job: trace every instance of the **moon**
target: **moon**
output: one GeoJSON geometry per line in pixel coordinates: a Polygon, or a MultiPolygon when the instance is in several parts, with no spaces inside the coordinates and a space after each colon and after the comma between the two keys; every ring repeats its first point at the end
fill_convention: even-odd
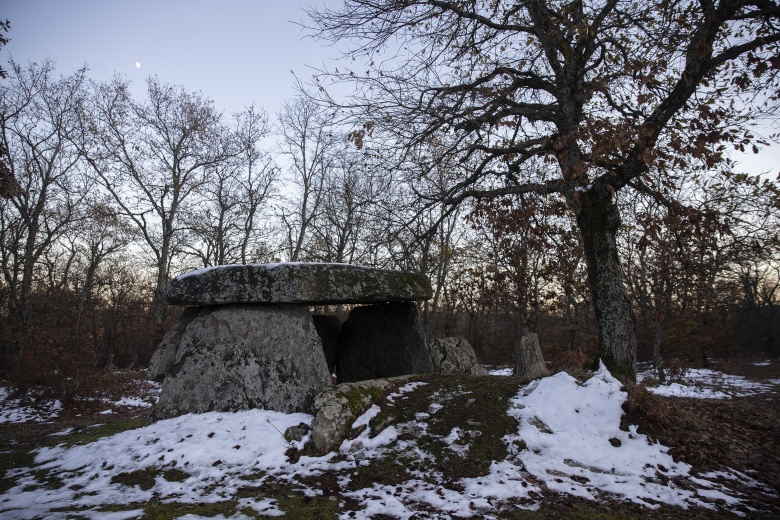
{"type": "Polygon", "coordinates": [[[139,69],[141,68],[141,63],[137,61],[135,63],[136,68],[139,69]]]}

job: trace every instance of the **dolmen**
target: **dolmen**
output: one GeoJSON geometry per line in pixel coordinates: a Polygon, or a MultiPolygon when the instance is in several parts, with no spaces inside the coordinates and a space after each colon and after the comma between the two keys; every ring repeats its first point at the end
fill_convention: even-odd
{"type": "Polygon", "coordinates": [[[282,263],[278,264],[229,265],[192,271],[174,279],[166,290],[168,303],[186,307],[180,319],[165,336],[152,358],[148,373],[150,378],[162,381],[160,398],[151,419],[157,420],[193,413],[261,408],[285,412],[310,412],[316,395],[332,386],[332,373],[336,373],[338,382],[350,382],[412,374],[431,373],[433,368],[416,302],[432,297],[430,281],[425,275],[343,264],[311,263],[282,263]],[[343,325],[337,316],[311,316],[310,307],[343,304],[354,305],[343,325]]]}

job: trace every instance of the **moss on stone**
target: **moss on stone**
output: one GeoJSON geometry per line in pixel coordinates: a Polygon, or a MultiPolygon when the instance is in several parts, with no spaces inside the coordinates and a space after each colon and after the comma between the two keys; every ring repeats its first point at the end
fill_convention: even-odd
{"type": "Polygon", "coordinates": [[[382,394],[382,388],[376,386],[358,385],[348,385],[346,388],[337,390],[337,396],[345,398],[348,406],[350,410],[355,417],[362,415],[371,403],[376,403],[382,394]]]}

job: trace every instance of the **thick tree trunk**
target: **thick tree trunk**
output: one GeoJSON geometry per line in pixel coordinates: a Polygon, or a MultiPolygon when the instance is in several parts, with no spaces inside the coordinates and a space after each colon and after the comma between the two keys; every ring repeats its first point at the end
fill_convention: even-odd
{"type": "Polygon", "coordinates": [[[596,186],[579,194],[579,206],[577,210],[577,222],[582,238],[592,300],[594,304],[598,328],[598,356],[614,376],[625,382],[636,382],[635,366],[636,354],[635,320],[629,300],[622,282],[620,264],[616,241],[616,236],[620,223],[619,211],[606,188],[596,186]]]}

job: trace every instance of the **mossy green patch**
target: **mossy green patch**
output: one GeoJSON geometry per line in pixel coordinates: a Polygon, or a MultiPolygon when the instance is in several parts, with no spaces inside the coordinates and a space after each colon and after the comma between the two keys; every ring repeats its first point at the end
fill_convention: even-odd
{"type": "Polygon", "coordinates": [[[189,473],[173,468],[163,471],[163,478],[170,482],[182,482],[191,476],[189,473]]]}
{"type": "MultiPolygon", "coordinates": [[[[173,502],[160,502],[157,498],[148,502],[121,504],[106,504],[96,509],[83,507],[69,508],[68,507],[53,509],[52,512],[63,513],[68,513],[68,518],[80,518],[79,512],[96,511],[103,514],[112,513],[132,512],[140,510],[144,512],[138,517],[145,520],[171,520],[189,514],[205,517],[215,517],[219,515],[226,517],[232,516],[238,512],[238,500],[232,499],[213,503],[201,504],[185,504],[173,502]]],[[[250,518],[261,518],[253,509],[245,508],[240,511],[250,518]]]]}
{"type": "Polygon", "coordinates": [[[149,466],[139,470],[128,472],[123,472],[113,476],[111,479],[111,483],[124,485],[124,486],[131,487],[136,486],[143,490],[148,490],[155,486],[155,480],[159,473],[159,469],[153,466],[149,466]]]}
{"type": "Polygon", "coordinates": [[[350,411],[356,416],[362,415],[366,408],[366,403],[377,402],[382,393],[382,389],[375,387],[368,387],[353,385],[345,389],[339,391],[337,395],[343,397],[347,400],[350,411]]]}
{"type": "Polygon", "coordinates": [[[302,493],[295,493],[282,496],[277,498],[278,505],[280,510],[285,512],[284,519],[297,520],[320,519],[325,520],[337,519],[339,516],[339,502],[336,496],[330,495],[329,496],[319,495],[311,497],[307,496],[302,493]]]}
{"type": "Polygon", "coordinates": [[[399,430],[399,441],[413,441],[421,451],[430,454],[429,459],[412,456],[404,450],[397,452],[390,450],[386,456],[356,470],[355,483],[359,486],[370,486],[374,481],[389,484],[398,484],[410,478],[417,471],[435,471],[442,475],[444,484],[452,486],[462,478],[472,478],[488,473],[492,462],[506,459],[508,452],[503,437],[517,431],[517,421],[506,414],[510,400],[518,391],[522,382],[513,378],[435,375],[415,378],[427,383],[391,402],[381,403],[382,411],[371,423],[372,433],[376,434],[389,425],[399,425],[420,421],[428,425],[425,432],[409,428],[399,430]],[[456,432],[459,438],[453,442],[444,442],[456,432]]]}
{"type": "MultiPolygon", "coordinates": [[[[543,500],[538,510],[521,509],[509,504],[504,507],[495,516],[504,520],[544,520],[550,518],[562,518],[572,520],[678,520],[682,518],[689,520],[722,520],[739,518],[734,514],[706,509],[689,508],[685,510],[680,508],[661,504],[657,509],[652,509],[627,501],[606,500],[598,501],[591,501],[566,495],[551,495],[543,500]]],[[[758,515],[753,518],[770,518],[772,517],[758,515]]]]}
{"type": "Polygon", "coordinates": [[[109,437],[122,432],[142,427],[146,425],[147,419],[143,417],[137,417],[112,420],[108,422],[80,428],[76,431],[65,435],[56,436],[50,436],[44,445],[62,445],[66,447],[89,444],[105,437],[109,437]]]}
{"type": "MultiPolygon", "coordinates": [[[[278,509],[284,512],[284,518],[296,520],[321,519],[337,519],[339,514],[338,486],[335,475],[329,474],[302,480],[311,487],[320,491],[319,495],[309,496],[297,487],[293,487],[288,483],[273,481],[264,482],[262,486],[254,487],[247,486],[239,489],[234,498],[239,499],[243,498],[270,499],[274,500],[278,509]]],[[[261,518],[265,517],[250,508],[251,512],[241,511],[250,516],[261,518]]]]}
{"type": "Polygon", "coordinates": [[[37,482],[41,484],[43,488],[52,490],[61,488],[64,484],[64,481],[58,476],[49,470],[36,470],[33,474],[37,482]]]}
{"type": "Polygon", "coordinates": [[[156,500],[151,501],[143,506],[144,513],[141,518],[145,520],[171,520],[189,514],[206,517],[214,517],[220,515],[227,517],[234,515],[238,506],[238,501],[233,499],[219,502],[202,504],[163,503],[156,500]]]}
{"type": "Polygon", "coordinates": [[[240,479],[246,481],[257,481],[262,479],[266,476],[266,472],[260,470],[256,470],[246,475],[241,476],[240,479]]]}
{"type": "Polygon", "coordinates": [[[35,452],[24,450],[14,450],[0,454],[0,493],[4,493],[16,485],[16,479],[11,477],[6,477],[8,470],[19,468],[30,467],[34,464],[35,452]]]}

